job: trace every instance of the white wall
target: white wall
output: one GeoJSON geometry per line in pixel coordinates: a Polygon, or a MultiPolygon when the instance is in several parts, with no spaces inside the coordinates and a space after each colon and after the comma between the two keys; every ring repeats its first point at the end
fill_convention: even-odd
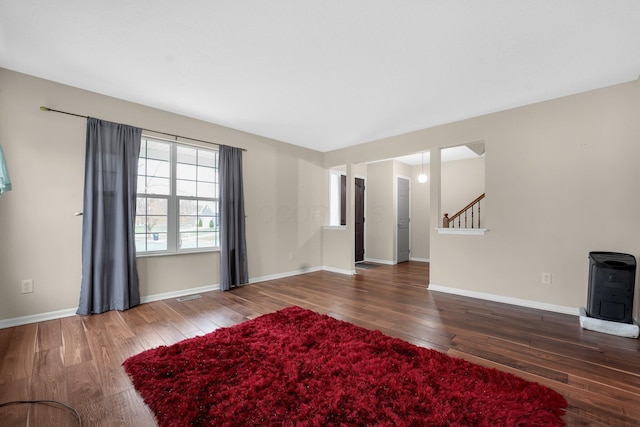
{"type": "MultiPolygon", "coordinates": [[[[0,320],[77,308],[81,275],[81,218],[73,215],[82,209],[86,120],[80,118],[39,110],[40,105],[112,121],[247,148],[243,156],[249,271],[251,280],[322,266],[322,229],[327,211],[327,170],[322,167],[322,154],[265,138],[9,71],[0,68],[0,140],[7,159],[14,190],[0,197],[0,320]],[[34,294],[20,294],[21,279],[34,279],[34,294]]],[[[138,267],[142,297],[219,284],[219,253],[211,253],[139,258],[138,267]]]]}

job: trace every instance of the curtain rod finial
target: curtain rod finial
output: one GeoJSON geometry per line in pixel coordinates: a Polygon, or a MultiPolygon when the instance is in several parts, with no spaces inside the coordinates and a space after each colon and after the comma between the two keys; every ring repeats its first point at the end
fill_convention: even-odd
{"type": "Polygon", "coordinates": [[[44,111],[48,111],[50,110],[49,108],[44,106],[40,106],[40,110],[44,111]]]}

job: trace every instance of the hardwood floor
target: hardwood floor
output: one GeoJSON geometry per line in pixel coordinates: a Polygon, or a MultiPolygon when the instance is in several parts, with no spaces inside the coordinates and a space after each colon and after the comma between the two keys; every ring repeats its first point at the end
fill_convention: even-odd
{"type": "MultiPolygon", "coordinates": [[[[121,365],[126,358],[144,350],[206,333],[292,305],[297,305],[397,337],[420,346],[429,347],[484,366],[493,367],[548,386],[565,396],[570,405],[564,420],[570,426],[640,426],[640,345],[637,339],[622,338],[580,329],[577,317],[456,296],[427,290],[429,268],[427,263],[408,262],[397,265],[358,270],[358,275],[348,276],[327,272],[318,272],[249,285],[230,292],[206,292],[201,298],[182,302],[173,299],[145,304],[124,312],[112,312],[86,317],[77,316],[0,330],[0,402],[33,399],[53,399],[72,405],[81,414],[84,426],[154,426],[153,415],[135,392],[121,365]]],[[[77,426],[74,416],[63,409],[47,405],[20,405],[0,408],[0,424],[4,426],[77,426]]]]}

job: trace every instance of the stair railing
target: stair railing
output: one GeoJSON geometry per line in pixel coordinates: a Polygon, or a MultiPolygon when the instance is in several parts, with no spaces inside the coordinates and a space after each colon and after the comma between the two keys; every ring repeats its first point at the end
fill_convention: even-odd
{"type": "Polygon", "coordinates": [[[485,193],[483,193],[465,207],[451,217],[448,216],[448,213],[445,213],[442,222],[442,228],[480,228],[481,210],[480,201],[485,198],[485,193]]]}

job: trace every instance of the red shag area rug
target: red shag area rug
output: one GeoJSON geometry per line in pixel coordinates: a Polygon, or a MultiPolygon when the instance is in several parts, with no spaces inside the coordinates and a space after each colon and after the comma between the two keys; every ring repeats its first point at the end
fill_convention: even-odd
{"type": "Polygon", "coordinates": [[[561,418],[567,405],[565,399],[553,390],[494,369],[490,369],[366,329],[297,307],[290,307],[228,328],[219,329],[209,334],[143,352],[126,360],[123,365],[141,396],[153,411],[160,426],[473,426],[564,426],[561,418]]]}

